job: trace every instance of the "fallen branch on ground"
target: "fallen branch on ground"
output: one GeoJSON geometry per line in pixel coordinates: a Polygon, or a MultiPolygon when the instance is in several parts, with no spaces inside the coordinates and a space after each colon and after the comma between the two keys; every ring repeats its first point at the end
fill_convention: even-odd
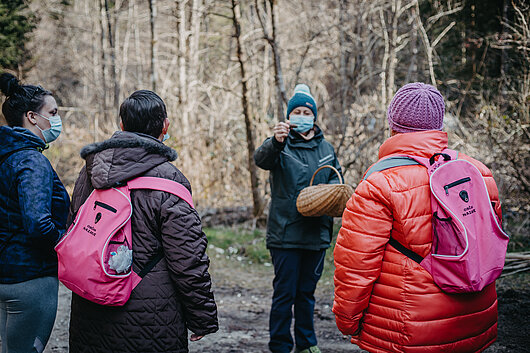
{"type": "Polygon", "coordinates": [[[518,253],[506,253],[505,265],[501,277],[503,277],[530,270],[530,252],[522,252],[518,253]]]}

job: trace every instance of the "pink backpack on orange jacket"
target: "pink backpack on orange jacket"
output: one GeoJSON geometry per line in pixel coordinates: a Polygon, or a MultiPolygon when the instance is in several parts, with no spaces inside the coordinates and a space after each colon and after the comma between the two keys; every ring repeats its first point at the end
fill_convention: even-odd
{"type": "Polygon", "coordinates": [[[435,283],[445,292],[454,293],[478,292],[498,278],[502,272],[509,237],[502,229],[497,216],[493,210],[485,182],[479,170],[470,162],[457,158],[458,152],[446,148],[442,153],[435,154],[430,159],[416,156],[391,156],[381,160],[369,169],[365,175],[364,181],[374,172],[399,166],[420,164],[426,167],[428,171],[431,194],[432,224],[432,251],[424,258],[410,250],[393,238],[388,242],[396,249],[418,263],[431,274],[435,283]]]}
{"type": "Polygon", "coordinates": [[[95,189],[80,208],[74,221],[55,248],[58,258],[58,278],[64,285],[75,293],[88,300],[102,305],[119,306],[124,305],[128,300],[132,291],[141,280],[163,257],[163,251],[153,257],[140,273],[135,273],[132,269],[132,243],[131,218],[133,212],[130,194],[130,190],[139,189],[148,189],[164,191],[178,196],[194,208],[191,195],[187,188],[177,182],[166,179],[153,177],[139,177],[129,181],[125,185],[108,189],[95,189]]]}

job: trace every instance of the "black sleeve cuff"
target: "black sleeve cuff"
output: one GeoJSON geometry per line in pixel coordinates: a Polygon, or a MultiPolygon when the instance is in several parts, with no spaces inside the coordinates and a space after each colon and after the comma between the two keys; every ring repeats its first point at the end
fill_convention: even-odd
{"type": "Polygon", "coordinates": [[[278,149],[281,150],[283,149],[286,143],[286,141],[285,139],[283,143],[281,142],[280,142],[273,136],[272,138],[271,136],[273,146],[278,149]]]}

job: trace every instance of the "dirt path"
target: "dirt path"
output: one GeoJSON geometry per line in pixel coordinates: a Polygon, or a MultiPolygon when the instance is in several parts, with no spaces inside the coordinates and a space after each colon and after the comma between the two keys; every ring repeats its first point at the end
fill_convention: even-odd
{"type": "MultiPolygon", "coordinates": [[[[220,330],[215,334],[209,335],[198,342],[190,342],[190,352],[217,352],[267,352],[268,332],[268,317],[271,300],[272,267],[260,265],[247,265],[233,258],[221,258],[212,259],[211,271],[220,320],[220,330]]],[[[499,339],[494,345],[487,349],[485,353],[513,353],[530,352],[530,339],[528,334],[530,327],[528,320],[530,313],[530,292],[528,285],[528,275],[518,278],[499,281],[499,339]]],[[[316,294],[315,324],[319,341],[319,346],[324,353],[365,352],[352,344],[337,330],[331,310],[332,302],[332,283],[320,281],[316,294]]],[[[68,353],[68,318],[70,299],[69,291],[60,286],[59,310],[52,336],[45,352],[68,353]]]]}

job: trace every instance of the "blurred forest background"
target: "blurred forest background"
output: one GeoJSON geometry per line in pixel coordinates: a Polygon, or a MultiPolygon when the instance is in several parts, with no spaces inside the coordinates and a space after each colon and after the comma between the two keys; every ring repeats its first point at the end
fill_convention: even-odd
{"type": "Polygon", "coordinates": [[[59,103],[64,125],[63,134],[46,153],[70,192],[83,163],[78,153],[83,145],[108,138],[118,128],[118,108],[123,99],[138,89],[153,89],[165,100],[171,122],[169,144],[179,152],[177,165],[192,182],[196,204],[207,214],[208,209],[243,208],[255,219],[263,219],[268,203],[268,175],[254,166],[251,153],[271,133],[273,124],[284,118],[287,102],[296,83],[308,83],[320,109],[318,123],[337,151],[347,183],[355,185],[369,165],[377,160],[378,147],[389,135],[386,119],[386,108],[395,91],[406,82],[423,81],[437,86],[446,99],[445,130],[449,132],[450,146],[481,160],[493,171],[504,204],[505,228],[514,238],[510,245],[514,251],[529,246],[530,218],[530,3],[523,0],[305,0],[0,0],[0,70],[12,72],[28,84],[40,84],[53,92],[59,103]]]}

